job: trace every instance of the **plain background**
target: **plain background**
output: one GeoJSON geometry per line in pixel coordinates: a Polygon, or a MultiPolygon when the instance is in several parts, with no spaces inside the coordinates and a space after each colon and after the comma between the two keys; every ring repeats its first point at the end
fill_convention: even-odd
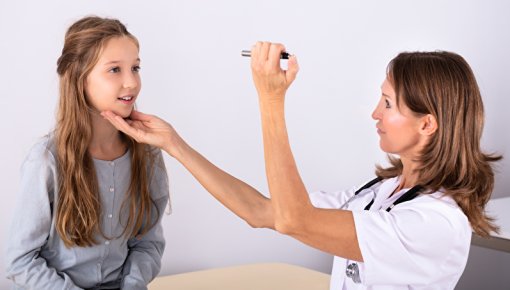
{"type": "MultiPolygon", "coordinates": [[[[510,142],[508,114],[510,90],[509,68],[510,64],[510,3],[506,1],[405,1],[352,1],[322,0],[311,1],[271,0],[245,1],[224,0],[210,1],[95,1],[12,1],[0,0],[0,47],[1,169],[2,201],[0,205],[0,248],[4,248],[13,206],[19,186],[19,168],[30,147],[53,128],[58,92],[56,61],[60,54],[66,29],[69,25],[83,16],[92,14],[120,19],[141,42],[143,88],[138,103],[139,110],[160,116],[172,123],[185,139],[214,163],[267,194],[257,99],[251,79],[248,58],[240,57],[240,50],[249,49],[256,40],[281,42],[298,57],[301,70],[287,97],[288,127],[292,145],[304,182],[309,190],[333,190],[351,188],[372,179],[375,162],[385,164],[385,156],[379,149],[375,124],[370,115],[379,97],[387,63],[400,51],[451,50],[464,56],[475,72],[485,102],[486,118],[483,146],[486,151],[504,154],[507,158],[499,163],[494,197],[510,196],[510,163],[508,158],[510,142]]],[[[167,245],[163,259],[162,275],[218,267],[260,262],[286,262],[326,272],[330,272],[332,257],[272,231],[261,229],[254,230],[219,204],[174,160],[167,158],[174,214],[163,217],[167,245]]],[[[509,285],[510,254],[473,247],[466,271],[457,289],[505,289],[503,285],[509,285]]],[[[0,267],[0,289],[8,288],[3,262],[0,267]]]]}

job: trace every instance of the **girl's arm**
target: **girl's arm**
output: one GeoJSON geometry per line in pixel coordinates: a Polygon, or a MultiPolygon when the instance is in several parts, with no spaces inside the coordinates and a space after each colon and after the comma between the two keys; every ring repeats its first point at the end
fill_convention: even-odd
{"type": "Polygon", "coordinates": [[[156,223],[144,236],[131,238],[128,242],[129,253],[124,264],[122,273],[123,277],[121,285],[121,289],[126,290],[132,290],[147,289],[147,285],[157,276],[161,268],[161,261],[165,246],[165,241],[161,222],[162,216],[169,201],[169,190],[168,177],[160,151],[158,151],[153,168],[152,180],[150,182],[150,190],[151,196],[157,209],[152,218],[156,223]]]}
{"type": "Polygon", "coordinates": [[[165,246],[165,241],[161,221],[162,215],[168,202],[168,196],[167,196],[154,201],[159,213],[157,224],[143,236],[139,238],[135,237],[128,240],[129,253],[123,266],[122,275],[121,289],[126,290],[140,290],[147,289],[147,285],[157,276],[161,269],[161,261],[165,246]]]}
{"type": "Polygon", "coordinates": [[[52,221],[52,206],[55,211],[55,206],[53,202],[56,182],[55,160],[52,154],[47,149],[47,142],[42,142],[34,146],[23,164],[21,172],[21,186],[13,216],[11,226],[7,240],[7,247],[5,255],[7,278],[13,281],[15,285],[23,289],[46,289],[50,290],[59,289],[82,289],[75,285],[69,276],[49,266],[47,260],[39,254],[46,243],[50,233],[52,221]]]}
{"type": "Polygon", "coordinates": [[[253,227],[262,228],[274,228],[274,222],[273,211],[270,200],[249,185],[234,177],[217,167],[196,151],[183,140],[169,124],[154,116],[144,114],[140,112],[134,111],[131,115],[131,119],[127,121],[116,115],[111,112],[104,112],[103,116],[107,119],[118,129],[134,138],[139,142],[146,143],[163,149],[170,155],[177,159],[202,185],[209,192],[219,201],[238,216],[244,220],[253,227]]]}

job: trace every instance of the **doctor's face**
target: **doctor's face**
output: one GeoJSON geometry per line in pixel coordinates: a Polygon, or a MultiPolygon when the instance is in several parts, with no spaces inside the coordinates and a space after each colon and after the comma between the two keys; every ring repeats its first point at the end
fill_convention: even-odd
{"type": "Polygon", "coordinates": [[[401,98],[399,106],[397,106],[396,99],[396,94],[392,85],[386,77],[381,87],[381,96],[376,108],[372,114],[372,118],[377,121],[376,127],[380,138],[380,146],[382,150],[388,153],[397,154],[401,156],[416,156],[420,149],[420,136],[419,131],[420,125],[419,118],[405,105],[401,98]]]}

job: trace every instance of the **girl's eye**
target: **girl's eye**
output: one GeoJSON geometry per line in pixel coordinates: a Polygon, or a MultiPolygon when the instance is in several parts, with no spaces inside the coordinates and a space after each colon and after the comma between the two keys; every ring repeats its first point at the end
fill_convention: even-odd
{"type": "Polygon", "coordinates": [[[120,72],[120,68],[118,67],[114,67],[110,69],[109,72],[116,73],[120,72]]]}
{"type": "Polygon", "coordinates": [[[386,108],[391,108],[390,104],[388,100],[385,100],[386,107],[385,105],[386,108]]]}
{"type": "Polygon", "coordinates": [[[140,66],[134,66],[132,69],[132,71],[137,72],[139,72],[141,68],[140,66]]]}

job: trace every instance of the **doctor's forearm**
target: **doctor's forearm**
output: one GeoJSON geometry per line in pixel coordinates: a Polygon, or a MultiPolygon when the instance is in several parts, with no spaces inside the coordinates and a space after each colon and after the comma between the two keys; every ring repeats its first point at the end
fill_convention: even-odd
{"type": "Polygon", "coordinates": [[[262,104],[261,108],[265,158],[267,175],[271,196],[275,210],[275,227],[280,232],[291,236],[317,249],[339,256],[359,261],[363,260],[358,244],[352,212],[340,210],[327,210],[315,208],[311,203],[304,185],[299,174],[290,146],[285,123],[283,105],[266,105],[262,104]]]}
{"type": "Polygon", "coordinates": [[[271,200],[266,197],[246,183],[234,177],[217,167],[183,141],[178,144],[178,153],[175,157],[199,182],[202,186],[227,208],[244,220],[251,226],[257,228],[270,228],[274,229],[274,218],[271,200]]]}
{"type": "Polygon", "coordinates": [[[301,179],[290,147],[284,116],[284,104],[267,104],[261,103],[261,112],[264,146],[264,150],[267,178],[275,212],[275,223],[277,230],[285,234],[289,234],[302,224],[300,220],[303,218],[303,213],[312,208],[306,189],[301,179]]]}

